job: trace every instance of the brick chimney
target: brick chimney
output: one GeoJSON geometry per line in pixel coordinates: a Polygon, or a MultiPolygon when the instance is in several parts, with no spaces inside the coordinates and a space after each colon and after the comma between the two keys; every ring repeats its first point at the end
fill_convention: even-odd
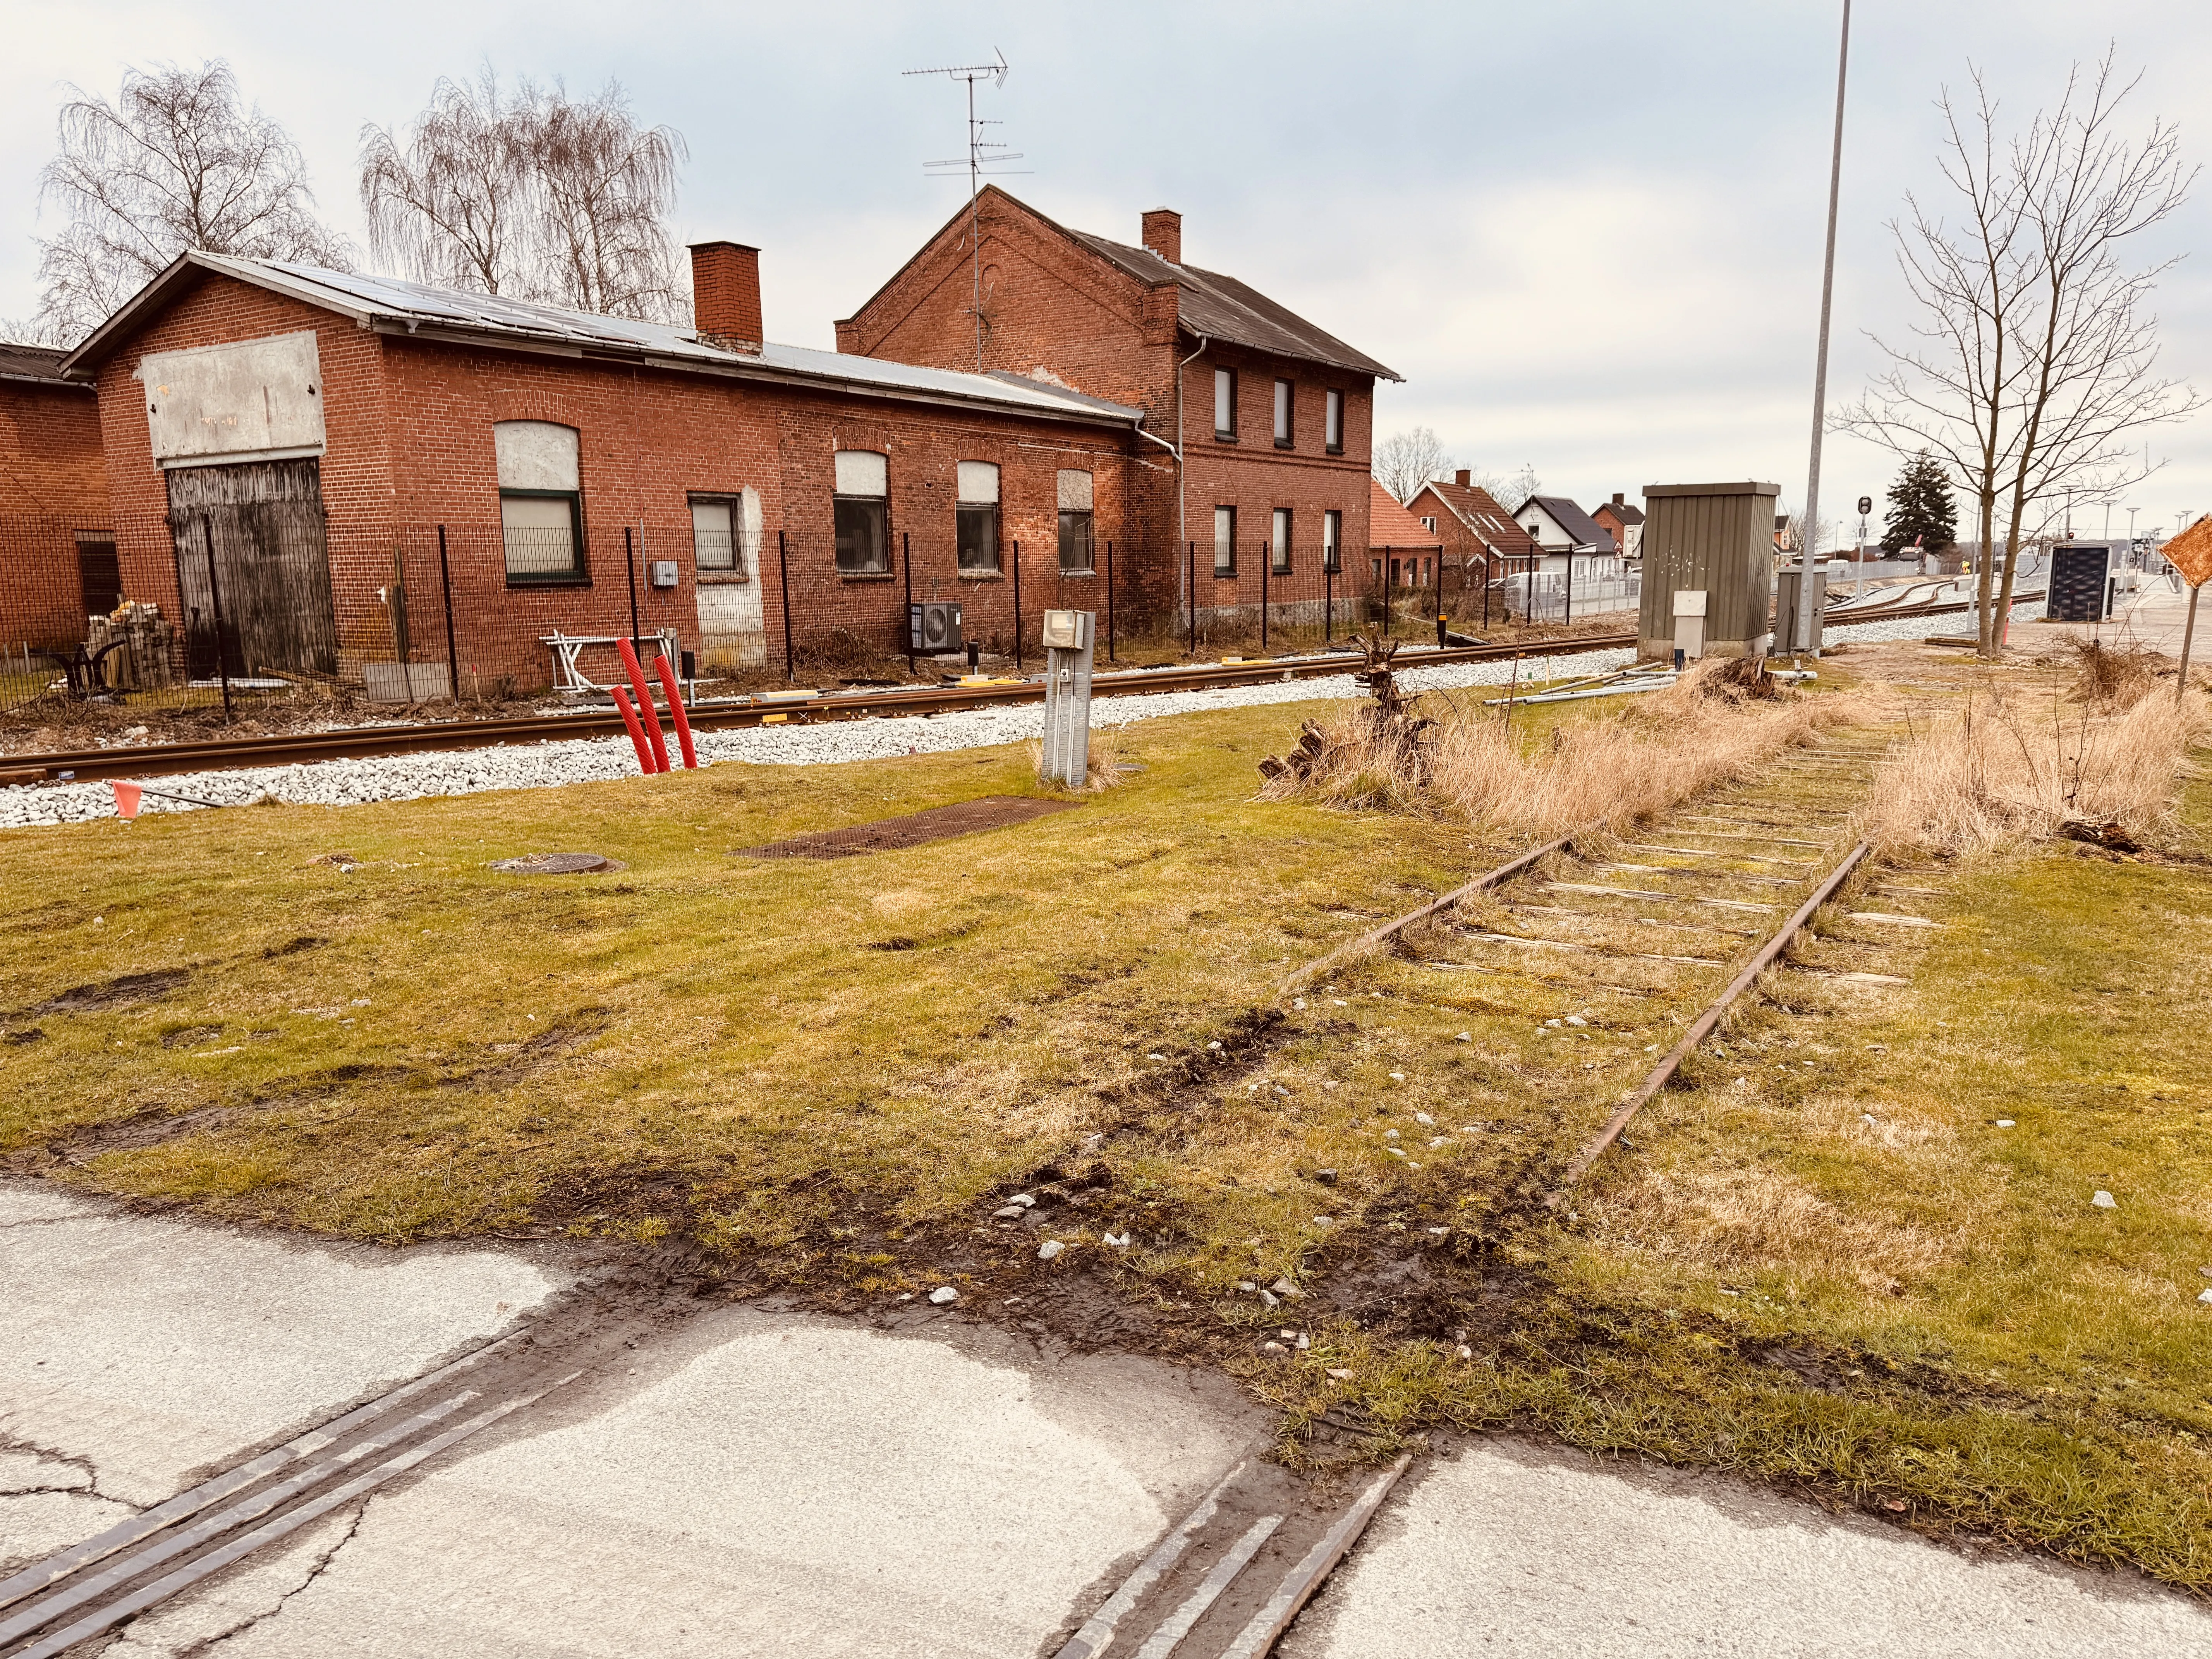
{"type": "Polygon", "coordinates": [[[1455,472],[1454,478],[1456,484],[1461,487],[1469,487],[1471,483],[1471,469],[1460,469],[1455,472]]]}
{"type": "Polygon", "coordinates": [[[1625,495],[1623,492],[1613,492],[1612,498],[1612,504],[1617,507],[1625,505],[1625,495]]]}
{"type": "Polygon", "coordinates": [[[691,245],[695,331],[702,341],[724,349],[757,354],[764,343],[757,248],[722,240],[691,245]]]}
{"type": "Polygon", "coordinates": [[[1169,262],[1178,265],[1182,264],[1181,218],[1179,212],[1167,208],[1158,208],[1144,212],[1141,222],[1141,240],[1144,246],[1169,262]]]}

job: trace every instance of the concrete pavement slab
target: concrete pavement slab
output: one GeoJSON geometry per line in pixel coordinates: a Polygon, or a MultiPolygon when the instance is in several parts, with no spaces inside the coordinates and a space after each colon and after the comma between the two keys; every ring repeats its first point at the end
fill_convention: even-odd
{"type": "MultiPolygon", "coordinates": [[[[678,1334],[641,1344],[634,1374],[580,1382],[515,1422],[510,1438],[370,1503],[350,1540],[281,1610],[223,1644],[225,1659],[265,1656],[410,1656],[445,1651],[499,1659],[601,1655],[988,1656],[1029,1659],[1055,1631],[1071,1627],[1207,1487],[1260,1440],[1261,1417],[1223,1384],[1146,1360],[1041,1356],[980,1328],[939,1325],[927,1337],[738,1308],[708,1313],[678,1334]]],[[[179,1633],[204,1630],[215,1618],[185,1612],[179,1633]]]]}
{"type": "Polygon", "coordinates": [[[1842,1517],[1729,1480],[1668,1470],[1633,1469],[1506,1442],[1483,1442],[1436,1463],[1404,1485],[1361,1547],[1278,1649],[1281,1659],[1436,1659],[1438,1655],[1594,1656],[1742,1656],[1780,1659],[1888,1652],[1929,1659],[2077,1659],[2212,1655],[2212,1609],[2130,1575],[2095,1574],[2015,1557],[1976,1559],[1857,1517],[1842,1517]]]}
{"type": "MultiPolygon", "coordinates": [[[[0,1307],[7,1308],[7,1340],[0,1344],[0,1448],[41,1457],[85,1479],[34,1478],[27,1485],[69,1485],[109,1504],[142,1507],[173,1494],[194,1471],[316,1421],[346,1402],[420,1372],[443,1354],[502,1330],[563,1285],[562,1277],[516,1255],[479,1250],[386,1250],[137,1216],[49,1187],[0,1183],[0,1307]]],[[[0,1498],[0,1563],[44,1553],[53,1493],[26,1498],[0,1498]]],[[[116,1518],[112,1509],[70,1498],[94,1522],[86,1533],[116,1518]]]]}

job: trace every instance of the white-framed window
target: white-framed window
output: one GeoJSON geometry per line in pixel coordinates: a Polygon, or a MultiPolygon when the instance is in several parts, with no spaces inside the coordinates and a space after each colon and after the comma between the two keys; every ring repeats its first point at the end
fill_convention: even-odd
{"type": "Polygon", "coordinates": [[[1324,433],[1324,443],[1327,453],[1334,454],[1342,453],[1344,447],[1344,415],[1345,394],[1341,390],[1331,388],[1326,392],[1324,433]]]}
{"type": "Polygon", "coordinates": [[[842,574],[864,574],[888,573],[888,457],[879,452],[838,451],[835,456],[834,525],[836,568],[842,574]]]}
{"type": "Polygon", "coordinates": [[[1236,545],[1237,509],[1232,506],[1217,506],[1214,509],[1214,571],[1217,577],[1234,574],[1236,568],[1236,545]]]}
{"type": "Polygon", "coordinates": [[[1092,574],[1095,565],[1093,516],[1094,501],[1094,477],[1090,471],[1063,469],[1057,473],[1058,526],[1060,568],[1064,574],[1092,574]]]}
{"type": "Polygon", "coordinates": [[[1341,572],[1341,510],[1331,509],[1324,512],[1322,517],[1322,548],[1324,569],[1334,572],[1341,572]]]}
{"type": "Polygon", "coordinates": [[[495,422],[494,429],[507,580],[514,584],[577,582],[586,580],[580,509],[580,432],[573,427],[543,422],[495,422]]]}
{"type": "Polygon", "coordinates": [[[1295,436],[1295,382],[1286,379],[1279,378],[1274,380],[1273,400],[1273,442],[1276,447],[1287,448],[1293,447],[1295,436]]]}
{"type": "Polygon", "coordinates": [[[693,493],[689,498],[694,532],[695,567],[702,574],[745,580],[752,576],[756,550],[749,541],[744,495],[740,492],[729,494],[693,493]]]}
{"type": "Polygon", "coordinates": [[[956,533],[957,566],[963,573],[987,574],[1000,571],[1000,470],[996,464],[977,461],[957,462],[956,533]]]}
{"type": "Polygon", "coordinates": [[[1214,373],[1215,431],[1217,439],[1231,439],[1237,435],[1237,375],[1235,368],[1218,368],[1214,373]]]}
{"type": "Polygon", "coordinates": [[[1271,572],[1274,574],[1287,574],[1291,572],[1293,520],[1292,509],[1279,507],[1272,512],[1270,551],[1271,572]]]}

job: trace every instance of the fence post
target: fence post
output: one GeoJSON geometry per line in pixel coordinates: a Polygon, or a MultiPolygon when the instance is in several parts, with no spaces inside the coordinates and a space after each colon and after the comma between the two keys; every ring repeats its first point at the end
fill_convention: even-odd
{"type": "Polygon", "coordinates": [[[1566,568],[1565,587],[1565,609],[1564,620],[1568,625],[1571,623],[1572,581],[1574,572],[1574,551],[1571,544],[1566,554],[1566,568]]]}
{"type": "Polygon", "coordinates": [[[228,670],[215,549],[213,544],[211,514],[203,514],[204,533],[210,591],[210,606],[215,630],[218,676],[221,682],[226,725],[233,719],[231,689],[228,670]]]}
{"type": "Polygon", "coordinates": [[[635,579],[636,574],[632,526],[624,526],[625,556],[630,619],[630,637],[633,652],[638,647],[639,623],[635,579]]]}
{"type": "Polygon", "coordinates": [[[901,556],[906,610],[902,628],[907,641],[909,678],[916,673],[915,633],[913,614],[911,567],[910,532],[902,532],[902,545],[901,556]]]}
{"type": "Polygon", "coordinates": [[[1395,598],[1394,548],[1386,544],[1383,552],[1383,618],[1386,640],[1391,636],[1395,598]]]}
{"type": "Polygon", "coordinates": [[[1115,620],[1114,556],[1113,541],[1109,539],[1107,545],[1106,565],[1107,626],[1109,664],[1115,660],[1115,620]]]}
{"type": "Polygon", "coordinates": [[[1188,642],[1187,655],[1194,658],[1195,649],[1194,539],[1187,544],[1186,593],[1188,608],[1188,642]]]}
{"type": "Polygon", "coordinates": [[[446,630],[447,637],[449,669],[449,693],[458,709],[460,700],[459,688],[458,658],[447,547],[447,527],[441,523],[438,527],[438,540],[446,630]]]}
{"type": "Polygon", "coordinates": [[[1269,577],[1274,551],[1271,537],[1262,551],[1260,647],[1263,654],[1268,648],[1269,577]]]}
{"type": "Polygon", "coordinates": [[[1021,574],[1020,540],[1017,538],[1012,542],[1014,652],[1018,673],[1024,672],[1020,577],[1021,574]]]}
{"type": "Polygon", "coordinates": [[[1325,553],[1324,571],[1325,600],[1325,646],[1333,643],[1333,586],[1334,568],[1328,563],[1325,553]]]}
{"type": "Polygon", "coordinates": [[[788,595],[787,557],[785,531],[780,528],[778,533],[780,584],[780,599],[786,647],[786,673],[787,684],[796,679],[793,644],[793,626],[788,595]]]}

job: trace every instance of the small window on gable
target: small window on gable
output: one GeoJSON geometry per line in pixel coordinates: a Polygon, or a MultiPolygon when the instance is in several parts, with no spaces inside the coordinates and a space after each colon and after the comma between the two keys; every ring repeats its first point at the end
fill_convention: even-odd
{"type": "Polygon", "coordinates": [[[1214,375],[1215,398],[1215,432],[1218,439],[1233,438],[1237,433],[1237,370],[1227,368],[1218,368],[1214,375]]]}
{"type": "Polygon", "coordinates": [[[1419,521],[1427,532],[1433,533],[1437,528],[1437,520],[1432,516],[1425,515],[1421,517],[1419,521]]]}
{"type": "Polygon", "coordinates": [[[1274,381],[1273,422],[1273,442],[1276,447],[1291,448],[1294,444],[1295,384],[1291,380],[1279,378],[1274,381]]]}
{"type": "Polygon", "coordinates": [[[580,435],[576,428],[542,421],[495,422],[494,431],[507,579],[511,582],[575,582],[585,579],[580,512],[580,435]]]}
{"type": "Polygon", "coordinates": [[[888,573],[888,463],[886,455],[877,452],[839,451],[835,455],[834,517],[836,568],[843,574],[864,574],[888,573]]]}
{"type": "Polygon", "coordinates": [[[1331,454],[1342,453],[1344,447],[1343,417],[1345,394],[1341,390],[1329,389],[1326,394],[1324,434],[1325,450],[1331,454]]]}
{"type": "Polygon", "coordinates": [[[957,567],[962,573],[990,574],[1000,571],[1000,470],[996,464],[976,461],[957,462],[957,491],[956,533],[957,567]]]}
{"type": "Polygon", "coordinates": [[[1094,477],[1089,471],[1060,470],[1057,477],[1060,570],[1066,574],[1091,574],[1095,567],[1093,521],[1094,477]]]}

